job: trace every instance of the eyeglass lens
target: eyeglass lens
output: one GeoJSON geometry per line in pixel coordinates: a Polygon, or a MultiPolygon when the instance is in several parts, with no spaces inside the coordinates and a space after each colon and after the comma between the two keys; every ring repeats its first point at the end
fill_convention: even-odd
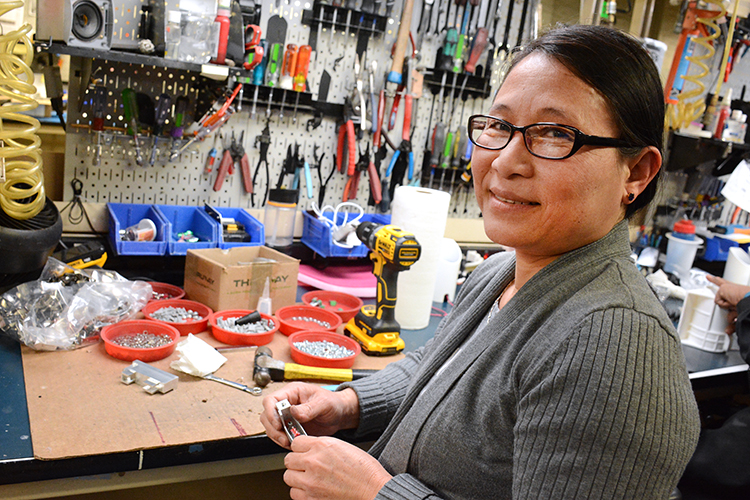
{"type": "MultiPolygon", "coordinates": [[[[561,158],[567,156],[574,147],[576,136],[574,131],[562,126],[546,124],[539,124],[528,127],[524,134],[526,146],[533,154],[549,158],[561,158]]],[[[492,149],[500,149],[505,147],[510,141],[513,131],[509,125],[499,120],[488,117],[481,116],[473,118],[470,126],[472,139],[477,145],[492,149]]]]}

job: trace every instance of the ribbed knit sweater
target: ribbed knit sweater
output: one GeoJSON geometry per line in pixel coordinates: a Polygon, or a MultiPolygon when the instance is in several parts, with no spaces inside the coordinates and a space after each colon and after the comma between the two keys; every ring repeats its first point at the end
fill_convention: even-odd
{"type": "Polygon", "coordinates": [[[534,275],[500,311],[494,301],[514,277],[515,253],[501,252],[477,267],[460,291],[454,307],[425,346],[370,377],[342,385],[356,390],[360,404],[359,434],[383,432],[370,451],[394,477],[381,490],[376,498],[532,499],[602,498],[667,499],[695,448],[699,432],[699,418],[678,337],[663,308],[631,260],[626,221],[621,222],[603,239],[564,255],[534,275]],[[435,377],[436,371],[450,359],[450,363],[435,377]]]}

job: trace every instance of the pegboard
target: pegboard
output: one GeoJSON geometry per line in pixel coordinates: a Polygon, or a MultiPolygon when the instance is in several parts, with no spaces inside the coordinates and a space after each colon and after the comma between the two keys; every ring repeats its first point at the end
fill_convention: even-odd
{"type": "MultiPolygon", "coordinates": [[[[173,107],[177,96],[189,97],[192,109],[188,121],[195,120],[195,104],[205,98],[202,87],[234,86],[234,81],[217,83],[189,70],[107,60],[105,54],[92,61],[91,76],[107,88],[105,130],[98,136],[103,150],[98,166],[93,165],[98,135],[91,130],[91,103],[85,90],[88,83],[72,76],[85,73],[86,58],[72,56],[65,167],[65,200],[73,197],[70,181],[75,178],[83,183],[82,198],[90,202],[154,203],[198,206],[204,204],[242,208],[261,208],[266,186],[276,187],[289,146],[299,145],[299,152],[312,168],[313,199],[308,199],[302,174],[299,207],[308,210],[317,199],[320,186],[334,167],[341,116],[324,116],[318,128],[312,128],[311,100],[318,101],[318,87],[324,70],[332,76],[326,102],[340,106],[355,85],[354,71],[359,33],[355,20],[338,19],[332,31],[331,22],[308,22],[316,6],[323,21],[326,6],[293,0],[263,2],[260,24],[262,30],[271,16],[280,16],[288,22],[286,44],[303,45],[315,41],[308,77],[308,92],[303,93],[295,113],[296,92],[276,88],[269,108],[269,87],[257,88],[246,83],[240,106],[219,132],[225,141],[242,136],[253,176],[260,157],[257,139],[269,125],[271,141],[268,153],[269,178],[261,166],[255,185],[255,198],[245,193],[239,170],[228,176],[218,192],[213,187],[223,148],[217,133],[190,147],[174,161],[168,161],[172,143],[167,133],[156,140],[157,155],[153,167],[148,164],[155,138],[143,132],[138,137],[146,166],[135,165],[133,137],[126,134],[121,93],[127,87],[153,98],[164,92],[172,96],[173,107]],[[204,172],[207,156],[213,146],[220,151],[211,173],[204,172]],[[323,154],[320,177],[315,169],[315,157],[323,154]]],[[[452,131],[474,114],[489,108],[489,98],[497,88],[501,56],[495,58],[483,92],[465,92],[466,100],[456,98],[465,79],[462,74],[446,76],[444,87],[433,83],[440,75],[433,70],[439,50],[444,43],[446,19],[456,19],[456,3],[443,0],[434,4],[430,23],[433,28],[421,38],[421,50],[417,52],[417,69],[426,76],[421,98],[414,100],[411,141],[415,159],[415,177],[425,185],[430,173],[421,173],[429,134],[440,115],[452,131]]],[[[396,39],[402,2],[397,1],[382,31],[369,38],[362,62],[363,68],[372,69],[374,95],[385,85],[385,75],[391,66],[391,49],[396,39]]],[[[449,169],[442,180],[442,188],[453,193],[449,217],[472,218],[480,216],[471,188],[460,185],[460,170],[454,175],[449,169]]],[[[508,44],[512,49],[520,35],[530,33],[538,0],[517,0],[508,29],[508,44]],[[519,26],[524,1],[529,5],[523,28],[519,26]]],[[[509,2],[496,1],[497,13],[489,12],[487,25],[496,25],[495,48],[499,47],[504,37],[509,2]]],[[[324,204],[336,205],[341,201],[348,176],[335,171],[327,185],[324,204]]],[[[367,206],[369,187],[366,171],[361,176],[356,202],[372,213],[380,208],[367,206]]],[[[397,146],[402,137],[403,104],[389,136],[397,146]]],[[[423,2],[416,0],[411,32],[417,34],[423,2]]],[[[373,143],[370,127],[358,142],[360,152],[373,143]]],[[[394,153],[390,148],[379,169],[384,173],[394,153]]],[[[442,171],[436,171],[433,187],[438,188],[442,171]]],[[[292,175],[285,177],[283,185],[291,188],[292,175]]],[[[393,98],[387,100],[385,127],[393,98]]],[[[369,77],[364,74],[364,89],[369,92],[369,77]]],[[[165,129],[170,130],[171,115],[165,129]]],[[[366,116],[370,117],[370,99],[366,116]]]]}

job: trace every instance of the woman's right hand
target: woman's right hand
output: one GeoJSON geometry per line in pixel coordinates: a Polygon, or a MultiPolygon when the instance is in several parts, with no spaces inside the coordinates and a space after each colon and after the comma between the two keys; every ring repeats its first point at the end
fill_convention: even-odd
{"type": "Polygon", "coordinates": [[[356,393],[351,389],[334,392],[312,384],[293,382],[263,399],[263,411],[260,418],[268,436],[280,446],[290,449],[290,442],[283,429],[281,420],[276,411],[276,403],[287,398],[291,406],[290,412],[302,425],[307,433],[314,436],[329,436],[343,429],[352,429],[357,427],[359,422],[359,403],[356,393]]]}

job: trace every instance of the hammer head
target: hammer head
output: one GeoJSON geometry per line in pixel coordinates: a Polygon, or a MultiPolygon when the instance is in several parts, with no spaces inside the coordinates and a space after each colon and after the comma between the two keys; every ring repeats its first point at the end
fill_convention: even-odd
{"type": "Polygon", "coordinates": [[[256,350],[254,360],[253,375],[253,379],[257,386],[262,388],[267,386],[272,381],[269,369],[259,364],[259,358],[264,357],[272,358],[272,352],[269,347],[259,346],[256,350]]]}

